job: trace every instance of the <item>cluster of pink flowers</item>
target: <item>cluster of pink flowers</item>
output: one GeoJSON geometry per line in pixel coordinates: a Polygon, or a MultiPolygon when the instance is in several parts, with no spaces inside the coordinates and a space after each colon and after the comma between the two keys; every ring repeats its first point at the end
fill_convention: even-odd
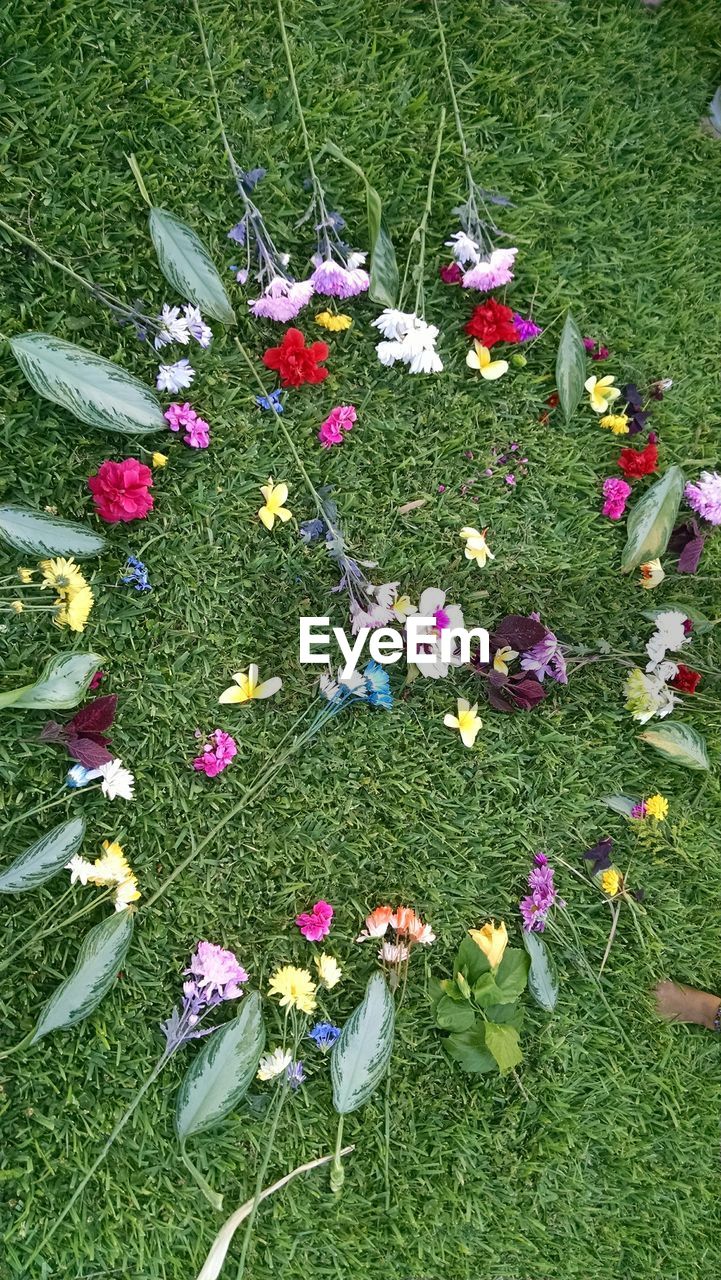
{"type": "Polygon", "coordinates": [[[267,318],[280,323],[286,323],[295,318],[303,307],[307,305],[314,293],[313,283],[309,280],[295,281],[280,275],[273,278],[258,299],[250,300],[248,304],[253,315],[260,318],[267,318]]]}
{"type": "Polygon", "coordinates": [[[296,918],[296,923],[305,939],[314,942],[321,941],[329,934],[334,913],[333,907],[324,900],[319,900],[313,907],[310,913],[300,913],[296,918]]]}
{"type": "Polygon", "coordinates": [[[624,480],[618,478],[610,477],[603,482],[603,493],[605,500],[602,510],[603,514],[613,520],[618,520],[623,516],[628,498],[631,493],[631,486],[624,480]]]}
{"type": "Polygon", "coordinates": [[[352,252],[347,256],[345,264],[336,260],[329,245],[324,258],[319,252],[313,256],[312,261],[315,269],[310,279],[314,291],[318,294],[344,299],[354,297],[369,289],[370,277],[363,267],[367,254],[360,252],[352,252]]]}
{"type": "Polygon", "coordinates": [[[165,412],[164,415],[171,431],[177,432],[182,428],[184,429],[183,442],[192,448],[205,449],[210,445],[210,425],[198,415],[186,401],[184,404],[172,403],[165,412]]]}
{"type": "Polygon", "coordinates": [[[328,448],[343,442],[343,433],[351,430],[357,419],[357,411],[353,405],[340,405],[333,408],[328,416],[322,424],[318,433],[318,438],[323,447],[328,448]]]}
{"type": "Polygon", "coordinates": [[[195,771],[204,772],[207,777],[215,777],[226,769],[237,753],[237,745],[232,736],[220,729],[216,729],[210,735],[208,740],[203,748],[203,753],[192,761],[195,771]]]}

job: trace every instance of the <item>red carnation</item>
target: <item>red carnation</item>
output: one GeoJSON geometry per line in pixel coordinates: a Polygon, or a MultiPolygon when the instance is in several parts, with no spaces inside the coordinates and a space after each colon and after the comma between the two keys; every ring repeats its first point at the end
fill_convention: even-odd
{"type": "Polygon", "coordinates": [[[98,515],[108,523],[127,522],[145,517],[153,507],[153,496],[148,492],[153,483],[152,472],[150,468],[136,459],[130,458],[118,463],[106,460],[100,466],[97,474],[88,478],[88,486],[93,495],[93,501],[98,515]]]}
{"type": "Polygon", "coordinates": [[[439,276],[444,283],[452,285],[460,284],[463,276],[461,268],[456,261],[446,265],[442,265],[439,270],[439,276]]]}
{"type": "Polygon", "coordinates": [[[639,451],[628,448],[623,448],[618,459],[618,465],[626,477],[636,479],[655,472],[658,465],[658,449],[656,443],[649,443],[645,448],[639,451]]]}
{"type": "Polygon", "coordinates": [[[701,674],[695,671],[682,663],[679,663],[677,674],[669,682],[670,686],[676,690],[683,693],[694,694],[701,680],[701,674]]]}
{"type": "Polygon", "coordinates": [[[292,327],[286,331],[281,345],[266,350],[263,356],[263,361],[266,366],[279,372],[283,387],[298,387],[306,383],[319,383],[328,376],[328,370],[319,366],[329,355],[329,347],[325,342],[315,341],[306,347],[304,336],[300,330],[292,327]]]}
{"type": "Polygon", "coordinates": [[[521,339],[513,321],[513,313],[511,308],[489,298],[485,303],[475,307],[470,319],[465,326],[465,332],[489,349],[499,342],[517,343],[521,339]]]}

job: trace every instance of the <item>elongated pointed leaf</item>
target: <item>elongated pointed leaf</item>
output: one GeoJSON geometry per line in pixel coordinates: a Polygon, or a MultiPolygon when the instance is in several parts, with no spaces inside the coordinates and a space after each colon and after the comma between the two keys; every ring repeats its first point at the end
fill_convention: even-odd
{"type": "Polygon", "coordinates": [[[87,689],[94,674],[98,670],[101,661],[98,655],[68,653],[55,656],[49,660],[40,678],[35,683],[0,693],[0,709],[7,707],[27,709],[63,709],[75,707],[87,689]]]}
{"type": "Polygon", "coordinates": [[[655,748],[659,752],[674,763],[693,770],[703,771],[711,768],[705,741],[697,731],[686,723],[673,721],[662,723],[639,734],[639,738],[655,748]]]}
{"type": "Polygon", "coordinates": [[[50,998],[40,1016],[31,1043],[35,1043],[52,1031],[66,1029],[85,1019],[96,1008],[113,985],[127,953],[133,933],[134,913],[127,909],[110,915],[88,932],[83,942],[75,968],[68,978],[63,981],[50,998]]]}
{"type": "Polygon", "coordinates": [[[369,183],[362,168],[349,158],[333,142],[325,142],[324,150],[352,170],[361,180],[365,186],[369,237],[370,263],[370,279],[369,298],[387,308],[396,307],[398,294],[399,274],[394,246],[383,221],[382,204],[378,191],[369,183]]]}
{"type": "Polygon", "coordinates": [[[81,559],[101,554],[106,545],[106,539],[101,535],[96,533],[88,526],[64,520],[46,513],[10,504],[0,507],[0,539],[13,548],[36,556],[63,556],[81,559]]]}
{"type": "Polygon", "coordinates": [[[245,1094],[255,1075],[265,1042],[260,995],[254,992],[243,998],[239,1013],[228,1025],[213,1033],[186,1073],[178,1094],[175,1118],[176,1131],[181,1142],[220,1123],[245,1094]]]}
{"type": "Polygon", "coordinates": [[[684,488],[684,474],[678,466],[672,466],[663,477],[650,487],[632,509],[627,521],[627,542],[622,556],[621,571],[626,574],[640,564],[659,558],[666,549],[676,519],[684,488]]]}
{"type": "Polygon", "coordinates": [[[582,337],[570,309],[567,314],[558,349],[556,365],[556,385],[566,424],[570,421],[581,399],[586,378],[586,355],[582,337]]]}
{"type": "Polygon", "coordinates": [[[382,1079],[388,1067],[393,1047],[395,1012],[393,999],[383,976],[376,972],[369,980],[363,1001],[353,1012],[344,1026],[331,1058],[331,1072],[333,1088],[333,1103],[337,1112],[344,1114],[354,1111],[368,1100],[382,1079]]]}
{"type": "Polygon", "coordinates": [[[16,894],[36,888],[62,870],[81,846],[85,830],[84,818],[74,818],[58,825],[19,855],[0,875],[0,894],[16,894]]]}
{"type": "Polygon", "coordinates": [[[74,345],[52,335],[38,332],[29,332],[9,341],[12,351],[24,375],[36,391],[46,399],[61,406],[87,424],[123,434],[142,435],[168,428],[160,404],[150,388],[116,364],[82,347],[74,345]]]}
{"type": "Polygon", "coordinates": [[[638,800],[633,798],[622,795],[601,796],[601,802],[615,812],[619,813],[627,817],[631,817],[633,808],[638,804],[638,800]]]}
{"type": "Polygon", "coordinates": [[[181,297],[197,305],[205,316],[214,318],[227,325],[235,324],[236,318],[230,300],[217,270],[205,245],[193,229],[171,212],[154,206],[149,213],[149,229],[162,273],[181,297]]]}
{"type": "Polygon", "coordinates": [[[546,944],[538,933],[523,930],[524,945],[531,961],[528,977],[528,988],[529,992],[538,1005],[546,1012],[553,1012],[558,1001],[559,986],[553,962],[546,944]]]}

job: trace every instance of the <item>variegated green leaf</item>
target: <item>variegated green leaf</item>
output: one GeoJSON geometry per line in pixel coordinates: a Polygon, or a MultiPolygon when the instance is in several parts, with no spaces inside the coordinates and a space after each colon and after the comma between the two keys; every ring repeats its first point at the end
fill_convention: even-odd
{"type": "Polygon", "coordinates": [[[705,741],[695,729],[683,722],[672,721],[662,723],[639,734],[639,738],[650,745],[672,762],[692,770],[703,771],[711,768],[705,741]]]}
{"type": "Polygon", "coordinates": [[[65,709],[75,707],[86,691],[94,674],[100,666],[101,660],[96,654],[67,653],[58,655],[49,660],[40,678],[34,683],[0,693],[0,709],[7,707],[27,709],[65,709]]]}
{"type": "Polygon", "coordinates": [[[64,520],[44,512],[9,504],[0,507],[0,538],[10,546],[20,551],[39,556],[64,556],[82,559],[100,554],[106,546],[106,539],[87,526],[64,520]]]}
{"type": "Polygon", "coordinates": [[[331,1058],[331,1069],[334,1108],[341,1114],[352,1112],[364,1104],[374,1092],[387,1070],[393,1047],[395,1014],[394,1003],[385,979],[381,974],[375,973],[369,980],[363,1001],[353,1012],[344,1026],[331,1058]]]}
{"type": "Polygon", "coordinates": [[[52,335],[38,332],[29,332],[10,340],[12,352],[24,375],[36,391],[46,399],[61,406],[87,424],[123,434],[142,435],[165,429],[167,425],[159,402],[150,388],[116,364],[82,347],[74,345],[52,335]]]}
{"type": "Polygon", "coordinates": [[[557,354],[556,367],[556,385],[565,420],[568,424],[574,413],[583,393],[586,376],[586,355],[582,337],[570,309],[566,316],[557,354]]]}
{"type": "Polygon", "coordinates": [[[85,822],[83,818],[74,818],[58,825],[19,855],[0,875],[0,894],[15,894],[37,888],[64,868],[80,847],[85,831],[85,822]]]}
{"type": "Polygon", "coordinates": [[[37,1023],[30,1043],[35,1043],[52,1031],[70,1028],[83,1020],[98,1006],[113,984],[126,956],[133,933],[134,914],[128,909],[114,912],[88,932],[83,942],[75,968],[68,978],[64,980],[49,999],[37,1023]]]}
{"type": "Polygon", "coordinates": [[[664,476],[650,487],[633,507],[627,519],[627,541],[621,561],[621,571],[626,574],[639,565],[660,557],[666,549],[676,519],[684,488],[684,475],[680,468],[674,465],[666,472],[664,476]]]}
{"type": "Polygon", "coordinates": [[[193,229],[172,213],[154,206],[149,212],[149,229],[162,273],[181,297],[197,305],[205,316],[214,318],[227,325],[235,324],[236,317],[224,286],[207,248],[193,229]]]}
{"type": "Polygon", "coordinates": [[[394,308],[397,304],[399,281],[399,274],[394,246],[384,223],[381,199],[377,191],[369,182],[362,168],[347,156],[332,142],[326,142],[323,150],[352,170],[363,182],[366,195],[370,258],[370,277],[369,298],[387,308],[394,308]]]}
{"type": "Polygon", "coordinates": [[[627,817],[631,817],[633,808],[638,804],[638,800],[622,795],[601,796],[601,802],[615,812],[619,813],[627,817]]]}
{"type": "Polygon", "coordinates": [[[553,1012],[558,1001],[559,986],[553,963],[547,946],[538,933],[523,930],[524,945],[530,958],[530,968],[528,976],[528,991],[539,1006],[546,1012],[553,1012]]]}
{"type": "Polygon", "coordinates": [[[220,1123],[245,1094],[255,1075],[265,1042],[265,1035],[260,996],[254,992],[243,998],[239,1013],[231,1022],[211,1035],[185,1075],[178,1094],[175,1118],[176,1131],[181,1142],[220,1123]]]}

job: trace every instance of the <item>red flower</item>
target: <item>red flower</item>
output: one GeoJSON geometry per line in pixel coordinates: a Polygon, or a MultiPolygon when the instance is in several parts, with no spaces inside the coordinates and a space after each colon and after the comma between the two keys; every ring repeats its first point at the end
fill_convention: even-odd
{"type": "Polygon", "coordinates": [[[519,334],[513,321],[513,313],[511,308],[495,301],[491,298],[481,305],[475,307],[470,319],[465,326],[465,332],[489,349],[499,342],[518,343],[519,334]]]}
{"type": "Polygon", "coordinates": [[[628,448],[623,448],[618,459],[618,465],[627,478],[640,478],[657,470],[658,462],[658,449],[656,443],[649,443],[645,448],[639,451],[628,448]]]}
{"type": "Polygon", "coordinates": [[[133,457],[118,463],[106,460],[100,466],[97,474],[88,478],[88,486],[93,495],[93,501],[98,515],[108,523],[127,522],[145,517],[153,507],[153,496],[148,492],[153,483],[152,470],[133,457]]]}
{"type": "Polygon", "coordinates": [[[701,680],[701,674],[695,671],[682,663],[678,663],[678,673],[669,682],[670,686],[676,690],[683,693],[694,694],[701,680]]]}
{"type": "Polygon", "coordinates": [[[439,274],[441,279],[444,283],[453,285],[461,282],[463,275],[461,268],[457,262],[453,262],[447,265],[442,265],[439,270],[439,274]]]}
{"type": "Polygon", "coordinates": [[[558,392],[554,390],[547,398],[546,403],[552,408],[557,407],[560,403],[560,397],[558,392]]]}
{"type": "Polygon", "coordinates": [[[326,359],[329,353],[329,347],[325,342],[317,341],[306,347],[304,336],[300,330],[292,327],[286,331],[281,345],[266,350],[263,356],[263,361],[266,366],[279,372],[283,387],[300,386],[306,383],[319,383],[328,376],[328,370],[320,367],[320,363],[326,359]]]}

